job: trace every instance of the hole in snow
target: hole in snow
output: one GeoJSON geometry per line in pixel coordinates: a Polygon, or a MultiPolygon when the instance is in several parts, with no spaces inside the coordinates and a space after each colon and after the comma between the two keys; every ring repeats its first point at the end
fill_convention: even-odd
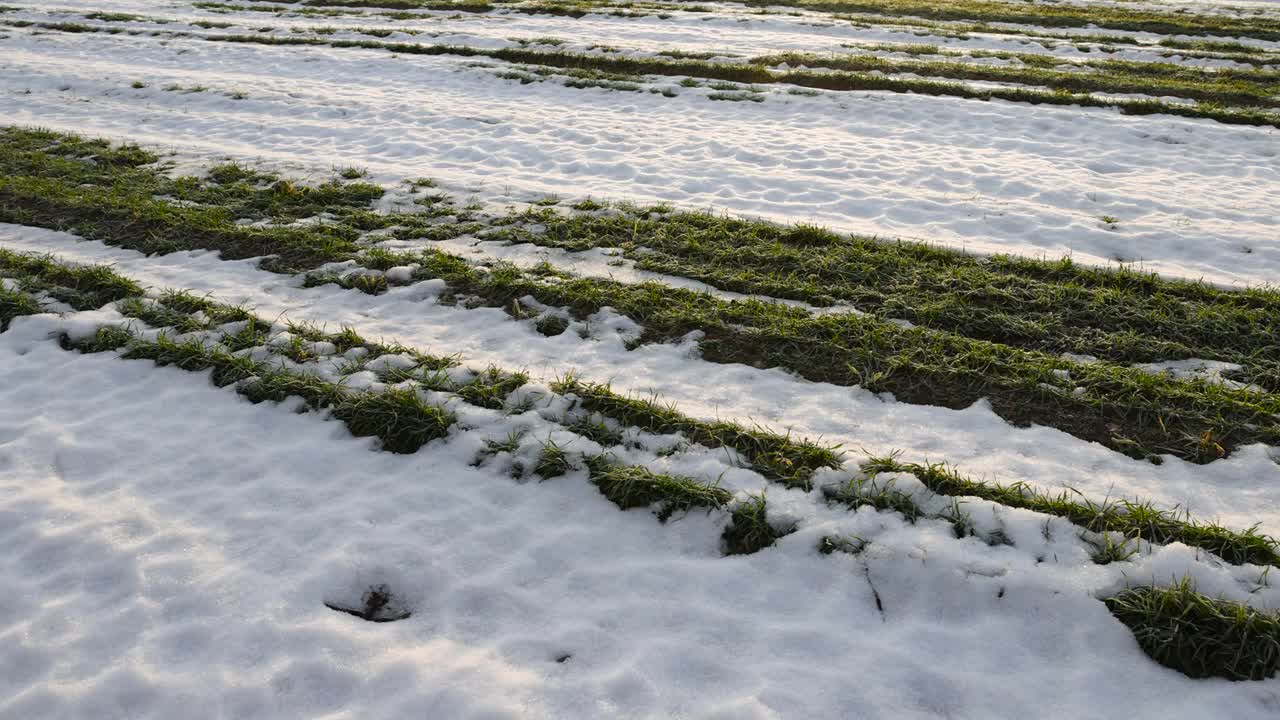
{"type": "Polygon", "coordinates": [[[347,613],[371,622],[392,622],[405,619],[411,616],[411,612],[386,584],[379,584],[370,587],[361,595],[358,602],[345,602],[339,599],[327,600],[323,603],[331,610],[347,613]]]}

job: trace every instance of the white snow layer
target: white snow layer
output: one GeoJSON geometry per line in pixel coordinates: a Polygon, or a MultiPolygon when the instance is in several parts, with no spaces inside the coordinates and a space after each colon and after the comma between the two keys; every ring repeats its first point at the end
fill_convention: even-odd
{"type": "MultiPolygon", "coordinates": [[[[1204,586],[1242,597],[1245,570],[1207,565],[1182,545],[1163,548],[1125,569],[1091,565],[1061,525],[1046,563],[1024,549],[954,539],[946,522],[908,526],[894,514],[811,510],[800,532],[753,556],[720,558],[716,541],[722,520],[694,513],[661,525],[646,511],[617,511],[577,473],[550,481],[518,483],[502,472],[469,466],[477,445],[456,434],[407,456],[376,452],[337,423],[272,404],[253,405],[197,374],[137,361],[63,351],[48,337],[60,321],[48,315],[18,319],[0,341],[6,381],[0,388],[0,534],[6,551],[0,558],[0,718],[690,718],[1265,717],[1275,713],[1280,682],[1193,681],[1153,663],[1091,593],[1118,589],[1126,578],[1168,581],[1189,572],[1204,586]],[[378,625],[325,608],[372,585],[390,588],[411,617],[378,625]],[[817,554],[816,538],[833,531],[869,539],[872,548],[859,557],[817,554]]],[[[1018,543],[1041,535],[1041,518],[1016,511],[1002,515],[1018,543]]]]}
{"type": "Polygon", "coordinates": [[[473,367],[493,363],[510,370],[525,369],[536,377],[551,379],[573,368],[583,379],[613,383],[618,390],[646,395],[656,391],[693,416],[753,422],[840,444],[852,451],[884,455],[900,449],[908,459],[950,462],[969,475],[1003,483],[1022,481],[1044,489],[1074,488],[1093,498],[1143,498],[1242,528],[1258,523],[1269,533],[1280,533],[1280,483],[1258,480],[1280,476],[1280,451],[1260,445],[1241,447],[1224,460],[1201,466],[1168,456],[1159,467],[1046,427],[1013,428],[982,402],[960,411],[896,402],[861,389],[810,382],[780,370],[704,362],[691,345],[646,345],[630,351],[597,322],[595,336],[585,341],[572,332],[545,338],[528,323],[516,324],[500,309],[467,309],[434,303],[440,284],[433,281],[393,288],[378,297],[330,286],[300,289],[297,278],[256,270],[256,261],[222,261],[215,252],[184,252],[152,258],[52,231],[0,224],[0,248],[53,253],[64,260],[113,264],[119,272],[149,286],[183,288],[230,303],[246,303],[264,317],[307,321],[333,328],[350,325],[368,339],[384,338],[443,355],[458,353],[473,367]]]}
{"type": "MultiPolygon", "coordinates": [[[[0,718],[441,718],[717,718],[1280,718],[1280,682],[1193,681],[1153,663],[1098,599],[1130,582],[1167,584],[1191,576],[1202,591],[1261,607],[1280,606],[1280,590],[1258,567],[1228,567],[1185,546],[1145,547],[1131,561],[1095,566],[1077,529],[1064,521],[969,500],[975,524],[1002,527],[1014,546],[955,539],[948,524],[825,506],[818,494],[768,487],[770,512],[799,521],[799,531],[751,557],[719,557],[724,515],[689,514],[662,525],[646,510],[618,511],[577,472],[546,482],[518,482],[493,464],[472,465],[479,442],[534,420],[471,412],[472,429],[403,456],[371,451],[376,444],[289,403],[253,405],[197,373],[59,349],[51,331],[86,332],[119,316],[110,311],[19,318],[0,339],[0,718]],[[380,625],[327,609],[385,584],[410,618],[380,625]],[[817,538],[832,533],[870,541],[861,556],[817,554],[817,538]]],[[[486,198],[593,195],[718,209],[986,251],[1142,262],[1145,268],[1237,286],[1280,278],[1280,140],[1275,131],[1181,119],[874,93],[770,94],[764,103],[709,102],[699,89],[674,98],[503,81],[459,58],[394,57],[382,52],[212,44],[196,40],[1,31],[0,118],[160,145],[189,159],[228,156],[317,172],[350,165],[368,168],[378,183],[428,175],[486,198]],[[168,83],[208,86],[202,93],[164,92],[168,83]]],[[[438,306],[439,282],[396,287],[383,296],[313,287],[202,251],[152,258],[49,231],[0,224],[0,247],[105,263],[149,286],[185,288],[274,317],[354,328],[362,334],[550,379],[567,371],[632,392],[658,391],[694,416],[753,422],[844,445],[852,458],[901,450],[907,460],[949,461],[973,477],[1184,507],[1198,518],[1280,533],[1280,452],[1256,445],[1203,467],[1171,458],[1158,467],[1044,427],[1013,429],[981,403],[961,411],[905,404],[858,389],[806,382],[779,371],[703,362],[690,344],[623,348],[617,316],[601,315],[591,337],[545,337],[497,310],[438,306]]],[[[890,40],[891,30],[814,25],[812,18],[679,16],[676,21],[506,16],[420,21],[489,47],[511,36],[580,36],[640,49],[698,48],[702,31],[718,51],[827,50],[843,39],[890,40]]],[[[304,26],[320,21],[207,13],[181,3],[65,1],[59,7],[304,26]]],[[[658,462],[756,493],[766,485],[720,452],[658,462]]],[[[1205,373],[1218,367],[1151,366],[1152,370],[1205,373]]],[[[636,274],[594,261],[579,270],[636,274]]],[[[986,37],[968,46],[1010,48],[1009,41],[986,37]]]]}
{"type": "MultiPolygon", "coordinates": [[[[815,222],[840,230],[921,240],[977,251],[1056,257],[1068,254],[1085,263],[1137,263],[1141,268],[1228,285],[1274,283],[1280,275],[1280,248],[1273,239],[1280,212],[1280,139],[1275,128],[1235,126],[1197,119],[1119,115],[1119,111],[861,92],[792,96],[775,86],[764,103],[709,101],[704,90],[688,91],[665,79],[678,97],[503,80],[466,57],[393,56],[377,50],[266,46],[103,34],[27,34],[14,31],[0,57],[0,114],[12,121],[146,142],[191,152],[325,168],[356,165],[387,181],[425,175],[484,194],[581,194],[721,209],[779,220],[815,222]],[[198,93],[164,91],[169,84],[210,88],[198,93]],[[129,87],[135,79],[150,83],[144,90],[129,87]]],[[[545,18],[545,34],[573,37],[575,19],[545,18]]]]}

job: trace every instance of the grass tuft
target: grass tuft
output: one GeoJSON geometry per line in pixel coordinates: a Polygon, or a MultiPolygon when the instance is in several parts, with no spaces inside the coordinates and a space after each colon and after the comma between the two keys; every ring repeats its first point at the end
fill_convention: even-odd
{"type": "Polygon", "coordinates": [[[780,538],[794,531],[794,527],[779,530],[769,522],[765,497],[761,494],[739,502],[732,509],[731,520],[721,536],[725,555],[751,554],[772,545],[780,538]]]}
{"type": "Polygon", "coordinates": [[[601,456],[587,459],[591,480],[609,500],[622,509],[656,507],[656,515],[661,522],[665,522],[678,512],[701,509],[709,511],[724,508],[732,498],[732,494],[726,489],[688,477],[659,474],[642,467],[614,465],[601,456]]]}
{"type": "Polygon", "coordinates": [[[12,320],[20,316],[39,314],[43,311],[38,302],[29,295],[19,292],[0,287],[0,332],[7,331],[12,320]]]}
{"type": "Polygon", "coordinates": [[[543,447],[533,468],[533,472],[545,480],[565,475],[575,469],[566,450],[561,446],[549,440],[543,447]]]}
{"type": "Polygon", "coordinates": [[[352,434],[358,437],[373,436],[381,440],[383,449],[395,453],[411,453],[430,441],[445,436],[456,420],[455,416],[442,408],[428,403],[421,399],[415,390],[408,388],[389,388],[380,392],[364,392],[345,395],[333,410],[333,415],[346,423],[352,434]]]}
{"type": "Polygon", "coordinates": [[[1209,597],[1196,592],[1188,579],[1167,588],[1142,587],[1132,588],[1104,600],[1113,615],[1131,630],[1142,649],[1156,662],[1195,678],[1221,677],[1231,680],[1260,680],[1274,676],[1280,664],[1280,616],[1244,605],[1209,597]]]}

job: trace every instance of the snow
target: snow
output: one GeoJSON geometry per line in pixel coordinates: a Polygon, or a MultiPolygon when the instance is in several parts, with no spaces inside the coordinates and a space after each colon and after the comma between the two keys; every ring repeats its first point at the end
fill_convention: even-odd
{"type": "MultiPolygon", "coordinates": [[[[864,390],[810,382],[776,369],[710,363],[698,359],[693,345],[646,345],[628,352],[610,319],[592,319],[589,339],[570,331],[549,339],[536,332],[531,322],[516,324],[502,310],[438,305],[439,280],[392,288],[385,295],[373,296],[336,287],[300,288],[296,278],[256,270],[255,261],[223,261],[210,252],[182,252],[155,258],[78,239],[69,234],[0,224],[0,248],[54,253],[65,260],[109,264],[146,286],[183,288],[230,303],[246,303],[264,317],[306,321],[332,328],[350,326],[369,340],[393,340],[437,355],[461,354],[473,368],[493,363],[508,370],[526,370],[536,378],[554,379],[572,368],[582,380],[613,383],[616,390],[647,395],[654,390],[692,416],[753,422],[842,445],[853,452],[882,455],[901,450],[907,460],[947,461],[973,477],[1057,490],[1074,488],[1093,498],[1143,498],[1241,529],[1259,522],[1266,533],[1280,533],[1280,484],[1256,481],[1280,473],[1280,452],[1260,445],[1239,448],[1227,458],[1204,466],[1169,457],[1158,467],[1046,427],[1012,428],[982,401],[961,411],[896,402],[864,390]]],[[[627,329],[631,321],[614,316],[627,329]]]]}
{"type": "MultiPolygon", "coordinates": [[[[359,165],[387,184],[422,175],[477,192],[476,198],[563,196],[585,188],[598,197],[723,210],[777,220],[813,222],[839,230],[928,241],[978,252],[1008,252],[1102,264],[1128,263],[1149,270],[1230,285],[1272,283],[1280,274],[1280,249],[1265,241],[1280,220],[1280,146],[1275,129],[1225,125],[1200,119],[1119,115],[1117,111],[864,92],[792,96],[775,87],[763,103],[709,102],[705,90],[681,91],[678,97],[505,81],[459,57],[393,56],[383,51],[246,45],[93,34],[32,34],[15,31],[0,62],[0,113],[18,122],[147,142],[205,157],[222,156],[316,169],[359,165]],[[170,83],[211,88],[201,93],[165,92],[170,83]],[[128,87],[137,78],[151,84],[143,90],[128,87]]],[[[543,34],[573,33],[573,19],[550,18],[543,34]]]]}
{"type": "MultiPolygon", "coordinates": [[[[716,547],[719,519],[694,513],[661,526],[647,511],[618,512],[576,473],[548,482],[517,483],[502,473],[469,466],[474,446],[465,432],[406,456],[374,452],[335,423],[272,405],[252,405],[194,373],[61,350],[47,337],[57,318],[20,318],[0,342],[7,381],[0,389],[0,486],[3,490],[0,627],[3,673],[0,716],[44,718],[311,717],[585,718],[980,717],[1125,715],[1139,717],[1262,717],[1274,701],[1278,682],[1189,681],[1150,662],[1089,591],[1124,585],[1120,569],[1088,564],[1069,529],[1059,533],[1060,561],[1038,564],[1027,550],[954,539],[945,523],[908,526],[895,516],[808,508],[807,526],[769,550],[747,557],[721,558],[716,547]],[[326,609],[371,583],[390,587],[413,614],[400,622],[375,624],[326,609]],[[818,536],[836,530],[873,543],[863,556],[821,556],[813,550],[818,536]]],[[[1203,586],[1233,587],[1186,549],[1171,545],[1129,570],[1135,578],[1194,568],[1203,586]]],[[[1020,541],[1038,536],[1040,520],[1012,511],[1006,521],[1020,541]]]]}
{"type": "MultiPolygon", "coordinates": [[[[660,524],[648,510],[619,511],[577,470],[547,481],[521,473],[550,441],[579,454],[601,448],[561,424],[570,402],[549,389],[564,374],[664,400],[695,417],[758,424],[844,447],[846,465],[817,473],[817,485],[846,483],[867,454],[948,463],[972,478],[1103,499],[1142,499],[1232,527],[1280,535],[1280,449],[1252,445],[1210,464],[1141,462],[1046,427],[1012,428],[981,401],[962,411],[902,403],[861,389],[808,382],[785,372],[702,361],[694,341],[625,349],[641,328],[608,308],[553,338],[497,309],[438,304],[443,281],[411,282],[413,266],[387,269],[393,288],[378,297],[274,274],[202,250],[150,257],[59,232],[0,223],[0,248],[111,266],[155,292],[170,286],[249,307],[274,323],[268,344],[245,352],[331,381],[366,352],[307,342],[314,361],[280,361],[271,349],[292,343],[287,321],[303,321],[462,360],[444,375],[461,384],[491,364],[532,376],[513,398],[535,408],[517,415],[475,407],[444,391],[418,391],[460,417],[448,436],[401,456],[294,401],[254,405],[201,373],[59,348],[57,333],[85,339],[104,325],[129,325],[146,338],[158,333],[108,307],[83,313],[51,301],[0,338],[0,718],[556,718],[694,718],[744,720],[793,718],[1280,717],[1280,682],[1192,681],[1151,661],[1099,600],[1130,585],[1194,581],[1199,591],[1265,609],[1280,608],[1280,589],[1260,566],[1231,566],[1194,547],[1140,543],[1131,559],[1100,566],[1090,559],[1102,537],[1055,518],[969,498],[954,499],[980,537],[956,538],[950,523],[828,504],[824,495],[770,484],[730,452],[614,426],[642,444],[618,450],[622,462],[718,482],[738,499],[764,492],[772,521],[797,531],[752,556],[721,556],[725,512],[690,512],[660,524]],[[376,587],[393,595],[377,624],[328,607],[358,609],[376,587]],[[835,535],[864,544],[858,555],[817,553],[820,538],[835,535]],[[487,442],[522,433],[513,450],[478,459],[487,442]]],[[[457,198],[502,208],[552,195],[674,204],[963,248],[1141,267],[1235,287],[1280,279],[1280,140],[1276,130],[1160,116],[1126,117],[1113,111],[860,92],[797,97],[769,86],[761,103],[715,102],[664,77],[678,97],[503,81],[468,57],[394,56],[381,51],[211,43],[194,38],[52,33],[0,27],[0,117],[16,122],[155,145],[184,173],[228,157],[312,178],[352,165],[392,191],[378,207],[404,202],[404,179],[429,176],[457,198]],[[165,92],[170,83],[207,92],[165,92]]],[[[669,50],[849,52],[842,43],[911,42],[1089,58],[1077,49],[985,34],[958,41],[885,26],[857,28],[812,14],[755,16],[742,6],[645,18],[430,14],[392,23],[382,16],[306,18],[194,9],[188,2],[10,0],[4,19],[76,20],[90,10],[133,12],[175,21],[122,25],[170,32],[200,18],[291,31],[332,24],[341,38],[360,26],[422,29],[413,41],[496,48],[547,35],[643,55],[669,50]]],[[[609,251],[570,252],[461,238],[437,244],[441,249],[527,265],[544,260],[579,274],[715,291],[699,283],[640,270],[609,251]]],[[[387,388],[376,370],[415,365],[408,356],[381,355],[343,379],[349,392],[387,388]]],[[[1231,364],[1197,359],[1140,366],[1148,372],[1225,380],[1231,364]]],[[[877,476],[933,514],[954,509],[908,474],[877,476]]],[[[1150,61],[1156,52],[1132,47],[1107,58],[1150,61]]],[[[237,323],[184,336],[211,342],[237,323]]],[[[1230,67],[1232,62],[1186,57],[1185,64],[1230,67]]],[[[366,272],[348,262],[325,270],[366,272]]]]}

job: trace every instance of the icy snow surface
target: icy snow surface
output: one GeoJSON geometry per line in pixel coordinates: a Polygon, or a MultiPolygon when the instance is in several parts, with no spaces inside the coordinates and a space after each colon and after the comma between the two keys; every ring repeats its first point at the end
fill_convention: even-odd
{"type": "MultiPolygon", "coordinates": [[[[0,718],[636,718],[1263,717],[1276,711],[1277,683],[1192,682],[1149,661],[1090,591],[1118,587],[1122,570],[1091,565],[1065,523],[1055,527],[1057,561],[1039,564],[1027,551],[954,538],[945,522],[912,527],[892,515],[812,510],[800,532],[751,557],[720,558],[717,523],[697,513],[660,525],[647,511],[619,512],[576,473],[552,481],[518,484],[503,473],[468,467],[476,445],[457,437],[404,457],[375,451],[336,424],[280,406],[250,404],[198,375],[145,362],[65,352],[47,337],[59,321],[48,315],[18,319],[0,341],[6,381],[0,388],[0,535],[6,551],[0,559],[0,718]],[[397,623],[375,624],[328,610],[324,600],[348,598],[371,583],[399,592],[413,615],[397,623]],[[817,537],[833,530],[874,540],[876,550],[860,559],[814,552],[817,537]]],[[[1246,569],[1213,569],[1176,544],[1144,558],[1127,572],[1150,575],[1193,572],[1202,586],[1242,596],[1246,569]]],[[[1020,543],[1040,535],[1042,522],[1028,513],[1009,512],[1003,521],[1020,543]]]]}
{"type": "MultiPolygon", "coordinates": [[[[1128,562],[1094,565],[1080,530],[1061,519],[966,500],[974,524],[1008,533],[1013,546],[955,538],[948,523],[827,506],[820,495],[772,486],[719,450],[643,460],[653,468],[715,478],[737,493],[766,491],[771,513],[798,522],[798,531],[753,556],[720,557],[723,513],[681,515],[662,525],[647,510],[618,511],[578,471],[546,482],[514,480],[502,466],[472,463],[481,444],[523,426],[551,439],[546,421],[485,411],[412,455],[394,455],[293,403],[253,405],[199,373],[59,349],[55,332],[87,333],[119,316],[107,310],[17,318],[0,343],[0,719],[381,718],[704,718],[718,720],[876,718],[1280,718],[1280,682],[1193,681],[1153,663],[1098,599],[1131,583],[1167,584],[1189,576],[1203,592],[1266,608],[1280,607],[1280,587],[1257,566],[1232,567],[1185,546],[1147,547],[1128,562]],[[368,587],[387,586],[408,619],[372,624],[324,605],[358,606],[368,587]],[[865,554],[820,556],[818,538],[833,534],[871,541],[865,554]]],[[[1275,129],[1086,109],[857,92],[800,97],[769,86],[764,103],[716,102],[668,77],[653,81],[678,97],[503,81],[474,58],[395,56],[380,51],[210,43],[193,38],[0,31],[0,119],[156,145],[189,169],[225,156],[319,177],[337,166],[360,166],[386,187],[420,175],[497,204],[549,195],[656,201],[966,248],[1142,267],[1234,286],[1280,279],[1280,137],[1275,129]],[[164,92],[170,83],[209,88],[200,93],[164,92]]],[[[302,289],[298,280],[198,251],[150,257],[57,232],[0,224],[0,247],[104,264],[154,289],[173,287],[252,307],[260,316],[351,327],[365,336],[528,373],[541,385],[567,372],[640,395],[656,391],[691,416],[751,423],[843,445],[851,464],[824,477],[843,480],[866,453],[949,463],[976,478],[1103,498],[1141,498],[1230,526],[1280,534],[1280,450],[1252,445],[1210,464],[1140,462],[1045,427],[1012,428],[981,402],[961,411],[906,404],[859,389],[806,382],[782,371],[703,362],[691,344],[623,346],[628,320],[603,312],[588,335],[545,337],[499,310],[437,305],[440,282],[414,283],[375,297],[330,286],[302,289]]],[[[237,22],[235,29],[406,26],[433,33],[394,40],[501,47],[517,38],[566,37],[576,49],[603,42],[637,53],[709,49],[738,54],[845,51],[841,42],[919,42],[1084,57],[1069,45],[1050,49],[987,35],[958,40],[783,16],[753,16],[739,6],[669,18],[435,15],[407,22],[376,17],[296,18],[196,10],[188,2],[14,0],[8,17],[75,21],[94,9],[174,19],[139,29],[192,30],[191,19],[237,22]]],[[[545,257],[579,272],[634,280],[654,277],[604,256],[461,241],[450,247],[526,263],[545,257]]],[[[1150,364],[1174,374],[1222,373],[1220,362],[1150,364]]],[[[1133,48],[1116,59],[1154,59],[1133,48]]]]}
{"type": "MultiPolygon", "coordinates": [[[[424,175],[484,193],[584,195],[707,207],[781,220],[816,222],[836,229],[923,240],[976,251],[1058,257],[1067,254],[1089,263],[1140,263],[1142,268],[1226,284],[1275,282],[1280,276],[1280,248],[1270,241],[1280,220],[1280,144],[1277,130],[1161,116],[1122,116],[1115,111],[864,92],[793,96],[773,87],[764,103],[708,101],[705,89],[673,97],[505,80],[461,57],[396,56],[373,50],[250,45],[119,35],[14,32],[0,56],[0,114],[14,121],[148,142],[180,150],[320,168],[360,165],[387,182],[424,175]],[[172,83],[210,88],[200,93],[165,92],[172,83]],[[136,79],[150,84],[140,91],[128,87],[136,79]]],[[[573,18],[539,17],[541,35],[573,37],[579,31],[573,18]]],[[[815,51],[832,46],[831,28],[820,29],[815,51]]],[[[662,26],[653,18],[654,46],[662,44],[662,26]]],[[[785,33],[779,49],[794,49],[796,38],[785,33]]],[[[416,37],[417,42],[450,42],[447,37],[416,37]]]]}

